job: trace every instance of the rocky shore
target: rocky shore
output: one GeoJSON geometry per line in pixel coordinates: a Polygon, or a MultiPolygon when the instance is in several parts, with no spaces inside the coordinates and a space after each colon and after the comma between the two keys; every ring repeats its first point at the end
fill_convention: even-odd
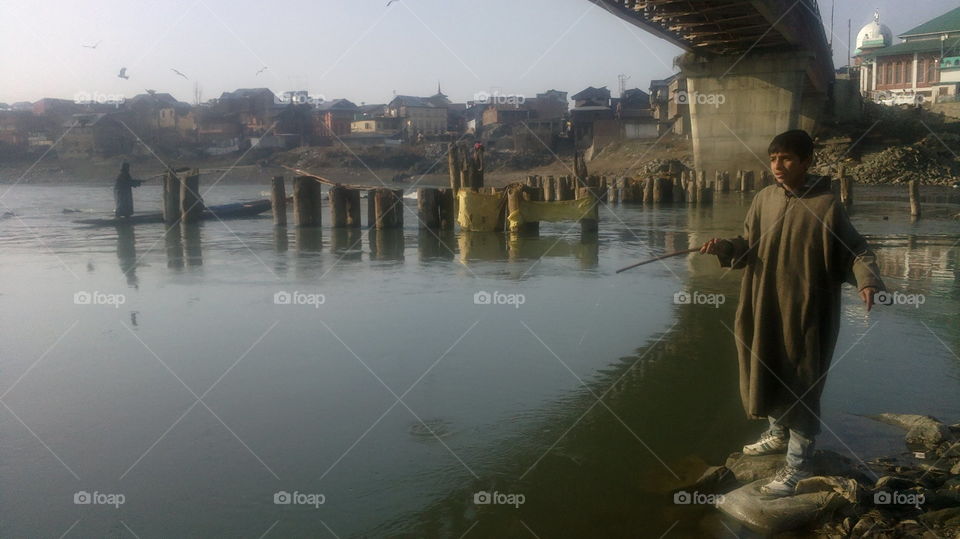
{"type": "Polygon", "coordinates": [[[677,490],[715,496],[715,508],[750,532],[767,536],[811,536],[845,538],[897,538],[901,537],[946,538],[960,537],[960,424],[948,425],[930,416],[884,413],[870,418],[905,430],[905,447],[903,451],[866,462],[856,461],[831,451],[817,451],[810,471],[815,475],[800,482],[795,495],[781,498],[766,496],[759,492],[759,487],[768,481],[783,464],[784,455],[745,456],[740,453],[732,453],[724,464],[711,467],[694,483],[677,490]]]}

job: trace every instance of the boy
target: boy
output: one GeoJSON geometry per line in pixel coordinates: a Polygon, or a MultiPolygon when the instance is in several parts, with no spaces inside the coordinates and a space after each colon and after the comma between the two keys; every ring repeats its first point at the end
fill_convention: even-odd
{"type": "Polygon", "coordinates": [[[831,178],[807,175],[813,156],[813,139],[803,130],[792,130],[776,136],[769,146],[770,168],[778,183],[762,189],[755,197],[745,219],[743,236],[728,240],[714,238],[702,245],[700,253],[717,255],[722,266],[744,270],[735,325],[739,362],[741,400],[749,418],[769,420],[769,428],[758,441],[743,448],[744,455],[760,455],[786,452],[786,465],[760,490],[767,495],[782,496],[794,494],[797,482],[811,475],[809,469],[816,435],[820,432],[820,398],[839,331],[842,282],[855,283],[868,311],[873,307],[875,293],[884,289],[873,254],[850,222],[847,213],[831,191],[831,178]]]}

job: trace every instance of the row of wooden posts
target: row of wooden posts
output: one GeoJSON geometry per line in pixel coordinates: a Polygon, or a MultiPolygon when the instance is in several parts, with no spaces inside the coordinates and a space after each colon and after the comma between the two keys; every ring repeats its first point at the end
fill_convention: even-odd
{"type": "Polygon", "coordinates": [[[194,223],[199,221],[205,208],[199,191],[200,169],[192,169],[189,174],[182,177],[172,172],[167,172],[162,178],[162,210],[164,221],[169,224],[178,222],[187,223],[194,223]]]}

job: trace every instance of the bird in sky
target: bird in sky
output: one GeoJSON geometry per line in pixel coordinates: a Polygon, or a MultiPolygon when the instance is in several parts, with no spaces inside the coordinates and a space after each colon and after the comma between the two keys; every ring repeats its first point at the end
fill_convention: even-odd
{"type": "Polygon", "coordinates": [[[171,70],[177,74],[185,79],[189,80],[187,76],[185,74],[174,68],[171,68],[171,70]]]}
{"type": "Polygon", "coordinates": [[[85,48],[96,49],[98,46],[102,41],[101,39],[99,42],[98,40],[95,44],[91,45],[83,44],[81,45],[85,48]]]}
{"type": "Polygon", "coordinates": [[[129,79],[129,77],[126,73],[127,69],[126,67],[122,67],[120,70],[119,74],[117,76],[120,78],[125,79],[129,79]]]}
{"type": "Polygon", "coordinates": [[[268,69],[267,65],[261,68],[261,69],[257,71],[255,76],[257,76],[264,71],[268,69]]]}
{"type": "Polygon", "coordinates": [[[393,3],[398,1],[400,0],[389,0],[386,5],[386,7],[388,7],[393,3]]]}

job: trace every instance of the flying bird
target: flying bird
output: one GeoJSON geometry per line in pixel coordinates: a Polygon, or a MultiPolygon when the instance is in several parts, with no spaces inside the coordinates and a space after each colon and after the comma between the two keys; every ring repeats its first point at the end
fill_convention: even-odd
{"type": "Polygon", "coordinates": [[[257,71],[255,76],[257,76],[264,71],[268,69],[267,65],[266,67],[265,65],[264,67],[257,71]]]}
{"type": "Polygon", "coordinates": [[[187,76],[185,74],[174,68],[171,68],[171,70],[177,74],[185,79],[189,80],[187,76]]]}
{"type": "Polygon", "coordinates": [[[96,49],[98,46],[102,41],[101,39],[94,44],[92,45],[83,44],[81,45],[85,48],[96,49]]]}
{"type": "Polygon", "coordinates": [[[386,7],[388,7],[393,3],[400,0],[389,0],[386,5],[386,7]]]}
{"type": "Polygon", "coordinates": [[[120,70],[119,74],[117,76],[120,78],[125,79],[129,79],[129,77],[126,73],[127,69],[126,67],[122,67],[120,70]]]}

